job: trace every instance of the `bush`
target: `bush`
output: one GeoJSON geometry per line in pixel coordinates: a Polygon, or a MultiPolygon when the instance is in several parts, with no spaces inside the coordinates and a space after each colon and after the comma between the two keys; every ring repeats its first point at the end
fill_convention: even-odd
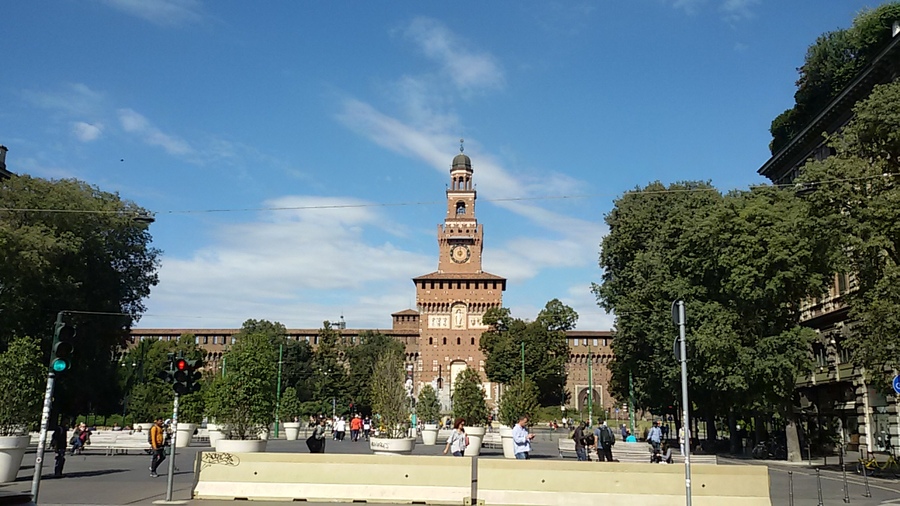
{"type": "Polygon", "coordinates": [[[298,397],[296,389],[293,387],[286,388],[281,397],[279,408],[279,417],[281,421],[288,422],[293,422],[295,417],[299,417],[303,412],[303,406],[298,397]]]}
{"type": "Polygon", "coordinates": [[[454,418],[463,418],[468,426],[484,426],[489,414],[481,384],[480,374],[472,368],[465,368],[456,378],[456,385],[452,397],[454,418]]]}
{"type": "Polygon", "coordinates": [[[380,418],[380,422],[384,429],[383,434],[389,438],[401,438],[406,437],[408,424],[408,414],[409,400],[405,386],[405,373],[402,359],[397,353],[386,353],[378,359],[374,367],[371,379],[373,409],[380,418]]]}
{"type": "Polygon", "coordinates": [[[517,423],[521,416],[527,416],[533,423],[535,416],[539,411],[539,407],[537,398],[538,394],[534,383],[525,378],[524,384],[521,380],[516,380],[505,389],[499,403],[499,419],[503,425],[510,427],[517,423]]]}
{"type": "Polygon", "coordinates": [[[10,341],[7,351],[0,355],[0,436],[14,435],[36,422],[40,417],[43,398],[44,384],[46,380],[46,369],[42,362],[42,355],[38,340],[27,337],[16,337],[10,341]]]}
{"type": "Polygon", "coordinates": [[[440,416],[440,404],[435,389],[430,385],[425,385],[420,392],[417,402],[417,415],[424,423],[437,423],[440,416]]]}

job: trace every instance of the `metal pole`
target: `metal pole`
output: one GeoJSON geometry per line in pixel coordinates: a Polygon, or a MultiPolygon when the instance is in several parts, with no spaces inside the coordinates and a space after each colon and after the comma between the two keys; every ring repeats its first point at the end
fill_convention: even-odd
{"type": "Polygon", "coordinates": [[[592,351],[592,347],[589,351],[589,358],[588,379],[589,383],[588,400],[588,426],[592,426],[593,414],[593,410],[592,412],[593,404],[593,387],[592,366],[593,362],[592,351]]]}
{"type": "Polygon", "coordinates": [[[794,506],[794,502],[793,481],[793,473],[792,471],[788,471],[789,479],[789,506],[794,506]]]}
{"type": "Polygon", "coordinates": [[[629,421],[631,434],[637,437],[635,430],[634,405],[634,396],[633,377],[631,371],[629,371],[629,404],[628,402],[629,421]]]}
{"type": "Polygon", "coordinates": [[[172,424],[172,431],[170,459],[168,467],[166,498],[167,503],[172,501],[173,485],[175,466],[177,428],[179,397],[179,395],[176,391],[174,398],[172,424]]]}
{"type": "Polygon", "coordinates": [[[281,394],[281,381],[283,358],[283,342],[279,346],[279,357],[278,366],[277,383],[276,398],[275,421],[275,435],[276,440],[279,436],[280,404],[281,394]]]}
{"type": "Polygon", "coordinates": [[[525,379],[525,345],[524,340],[521,344],[521,380],[523,385],[524,385],[525,379]]]}
{"type": "Polygon", "coordinates": [[[223,355],[222,360],[222,376],[225,377],[226,375],[226,361],[227,357],[223,355]]]}
{"type": "Polygon", "coordinates": [[[820,470],[817,466],[816,471],[817,488],[818,500],[817,506],[824,506],[820,475],[820,470]]]}
{"type": "Polygon", "coordinates": [[[843,481],[843,486],[844,494],[843,503],[850,503],[849,491],[846,473],[846,468],[844,456],[845,452],[845,448],[842,443],[841,448],[840,460],[842,469],[843,481]]]}
{"type": "MultiPolygon", "coordinates": [[[[48,375],[41,420],[39,441],[38,443],[31,493],[33,502],[37,505],[41,479],[43,462],[45,450],[48,426],[51,408],[55,379],[55,373],[51,370],[48,375]]],[[[57,322],[61,322],[61,317],[62,313],[60,313],[57,322]]]]}
{"type": "Polygon", "coordinates": [[[682,397],[685,445],[685,477],[686,505],[691,506],[692,502],[691,489],[690,443],[691,439],[691,430],[689,411],[688,385],[687,370],[687,359],[685,329],[686,322],[684,301],[678,301],[679,321],[679,332],[681,363],[682,397]]]}
{"type": "Polygon", "coordinates": [[[868,469],[864,464],[861,469],[864,478],[865,490],[863,497],[871,498],[872,496],[869,485],[868,478],[868,469]]]}

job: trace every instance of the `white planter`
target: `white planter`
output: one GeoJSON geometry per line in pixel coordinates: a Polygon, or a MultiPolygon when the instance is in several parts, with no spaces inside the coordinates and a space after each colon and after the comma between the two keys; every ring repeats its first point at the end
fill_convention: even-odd
{"type": "Polygon", "coordinates": [[[214,429],[208,429],[209,446],[215,447],[217,441],[225,439],[226,435],[225,435],[224,431],[218,427],[214,429]]]}
{"type": "Polygon", "coordinates": [[[143,432],[148,432],[155,424],[152,422],[148,423],[135,423],[134,425],[134,429],[140,428],[143,432]]]}
{"type": "Polygon", "coordinates": [[[290,441],[294,441],[298,439],[301,425],[301,422],[285,422],[283,426],[286,439],[290,441]]]}
{"type": "Polygon", "coordinates": [[[216,452],[231,453],[256,453],[265,452],[267,443],[267,441],[259,439],[255,440],[220,439],[216,442],[215,447],[216,452]]]}
{"type": "Polygon", "coordinates": [[[26,435],[22,436],[10,436],[0,437],[0,483],[6,483],[15,481],[23,459],[25,452],[30,441],[30,436],[26,435]]]}
{"type": "Polygon", "coordinates": [[[501,439],[504,456],[504,458],[511,459],[515,459],[515,452],[514,454],[515,447],[512,436],[512,428],[502,426],[499,428],[499,432],[501,439]]]}
{"type": "Polygon", "coordinates": [[[415,438],[406,438],[394,439],[370,437],[370,448],[375,454],[388,455],[407,455],[411,453],[415,446],[415,438]]]}
{"type": "Polygon", "coordinates": [[[187,423],[177,423],[176,448],[182,448],[190,446],[193,435],[197,427],[197,424],[187,423]]]}
{"type": "Polygon", "coordinates": [[[476,456],[480,455],[484,435],[486,431],[486,428],[482,426],[476,427],[464,426],[465,433],[469,440],[469,443],[464,453],[465,456],[476,456]]]}
{"type": "Polygon", "coordinates": [[[437,424],[425,424],[422,433],[423,445],[435,445],[437,440],[438,428],[437,424]]]}

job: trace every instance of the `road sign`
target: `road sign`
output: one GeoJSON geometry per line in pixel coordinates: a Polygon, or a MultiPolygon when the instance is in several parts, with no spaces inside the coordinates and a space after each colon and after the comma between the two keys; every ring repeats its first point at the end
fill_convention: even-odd
{"type": "Polygon", "coordinates": [[[893,379],[892,384],[893,388],[896,393],[900,394],[900,375],[893,377],[893,379]]]}

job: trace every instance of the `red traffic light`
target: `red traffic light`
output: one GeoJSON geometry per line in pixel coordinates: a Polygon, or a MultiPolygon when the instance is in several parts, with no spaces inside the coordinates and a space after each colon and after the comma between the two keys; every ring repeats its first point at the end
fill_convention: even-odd
{"type": "Polygon", "coordinates": [[[187,369],[188,367],[187,361],[183,359],[180,359],[176,361],[175,366],[178,371],[183,371],[187,369]]]}

